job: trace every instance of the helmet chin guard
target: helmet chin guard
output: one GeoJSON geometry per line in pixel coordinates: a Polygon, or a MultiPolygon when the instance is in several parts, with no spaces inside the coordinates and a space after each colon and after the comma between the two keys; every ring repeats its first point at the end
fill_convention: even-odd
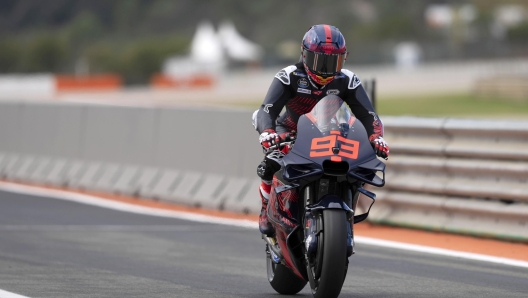
{"type": "Polygon", "coordinates": [[[323,86],[331,82],[335,77],[334,75],[326,77],[320,76],[310,71],[308,67],[307,67],[305,63],[304,66],[306,72],[311,80],[321,86],[323,86]]]}

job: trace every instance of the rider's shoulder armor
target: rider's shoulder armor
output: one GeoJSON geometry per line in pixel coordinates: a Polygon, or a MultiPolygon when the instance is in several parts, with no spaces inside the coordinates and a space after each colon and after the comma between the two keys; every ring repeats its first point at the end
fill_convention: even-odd
{"type": "Polygon", "coordinates": [[[347,69],[342,69],[341,72],[347,79],[348,77],[348,89],[356,89],[360,84],[361,86],[361,82],[357,75],[355,74],[351,71],[347,69]]]}
{"type": "Polygon", "coordinates": [[[286,85],[290,85],[290,74],[296,70],[297,70],[297,67],[295,65],[291,65],[289,66],[284,68],[278,72],[275,76],[275,78],[276,78],[286,85]]]}

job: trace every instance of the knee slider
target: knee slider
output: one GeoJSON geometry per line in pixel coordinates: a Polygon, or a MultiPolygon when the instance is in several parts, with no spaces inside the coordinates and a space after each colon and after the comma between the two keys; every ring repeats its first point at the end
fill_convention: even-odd
{"type": "Polygon", "coordinates": [[[269,181],[272,180],[274,172],[273,171],[267,164],[265,160],[264,160],[258,165],[257,170],[257,174],[261,179],[269,181]]]}

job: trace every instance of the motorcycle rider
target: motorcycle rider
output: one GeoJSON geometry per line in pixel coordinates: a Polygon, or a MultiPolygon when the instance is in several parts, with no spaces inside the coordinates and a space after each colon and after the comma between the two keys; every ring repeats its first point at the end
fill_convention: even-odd
{"type": "MultiPolygon", "coordinates": [[[[302,54],[299,63],[284,68],[277,73],[260,108],[253,115],[253,125],[260,134],[259,141],[265,151],[269,151],[270,147],[277,145],[284,141],[293,140],[297,129],[297,122],[300,116],[311,111],[318,101],[328,95],[332,94],[341,97],[349,106],[357,119],[364,125],[372,145],[377,155],[383,158],[387,158],[389,154],[389,148],[383,137],[383,125],[375,111],[359,79],[352,71],[342,68],[348,54],[343,36],[337,27],[329,25],[314,25],[305,34],[302,41],[301,50],[302,54]],[[279,115],[284,106],[287,111],[279,115]]],[[[272,167],[267,165],[265,160],[257,167],[257,173],[262,180],[259,190],[262,203],[262,207],[259,219],[259,228],[262,234],[272,236],[274,232],[268,219],[266,210],[270,194],[273,175],[275,171],[272,167]]],[[[281,151],[286,154],[289,147],[284,147],[281,151]]]]}

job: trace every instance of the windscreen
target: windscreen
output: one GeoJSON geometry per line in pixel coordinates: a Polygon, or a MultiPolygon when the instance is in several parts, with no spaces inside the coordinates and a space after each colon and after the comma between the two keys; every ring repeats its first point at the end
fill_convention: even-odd
{"type": "Polygon", "coordinates": [[[355,122],[355,118],[349,108],[342,99],[336,96],[327,96],[318,102],[314,107],[311,112],[306,115],[319,130],[324,135],[337,134],[338,131],[341,136],[347,137],[350,126],[355,122]]]}

